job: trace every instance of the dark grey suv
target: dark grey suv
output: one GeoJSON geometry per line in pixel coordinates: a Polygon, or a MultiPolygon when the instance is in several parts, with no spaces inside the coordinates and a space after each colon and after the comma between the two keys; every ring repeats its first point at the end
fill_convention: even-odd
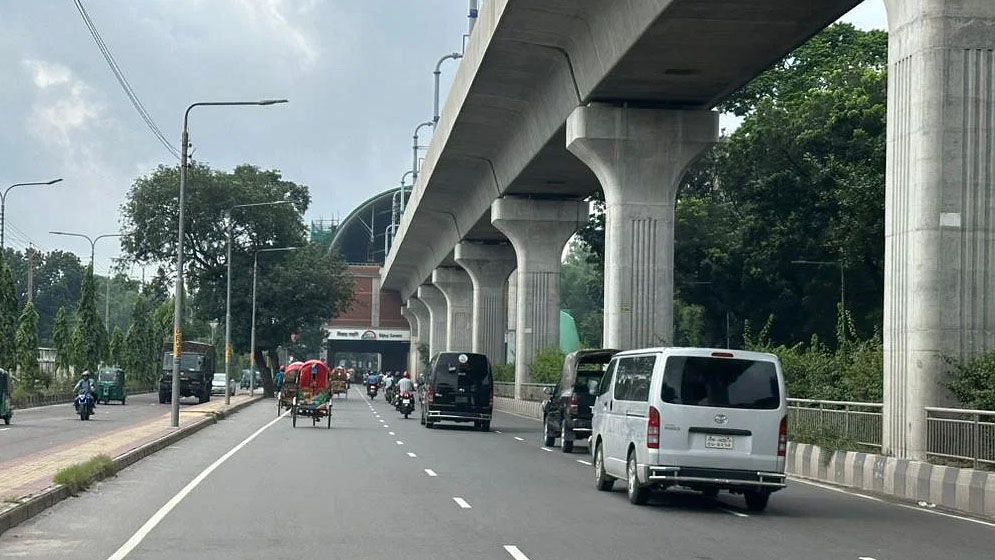
{"type": "Polygon", "coordinates": [[[544,434],[544,446],[554,446],[556,439],[561,439],[561,448],[564,453],[572,452],[575,441],[586,442],[591,433],[592,406],[595,401],[597,393],[596,389],[601,380],[606,365],[618,351],[610,349],[589,349],[574,352],[568,355],[565,360],[560,380],[555,387],[546,391],[550,398],[543,406],[544,434]]]}

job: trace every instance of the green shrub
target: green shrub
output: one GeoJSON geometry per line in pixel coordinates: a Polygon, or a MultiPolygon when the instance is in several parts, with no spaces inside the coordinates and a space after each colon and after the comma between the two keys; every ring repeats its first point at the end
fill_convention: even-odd
{"type": "Polygon", "coordinates": [[[951,379],[947,384],[948,388],[964,407],[975,409],[995,410],[995,351],[966,362],[960,362],[953,359],[946,359],[953,367],[951,379]]]}
{"type": "Polygon", "coordinates": [[[515,364],[502,364],[492,366],[492,373],[495,382],[515,382],[515,364]]]}
{"type": "Polygon", "coordinates": [[[93,483],[115,475],[117,471],[117,466],[111,458],[105,455],[99,455],[87,461],[72,465],[57,472],[53,479],[56,484],[66,486],[73,495],[89,488],[93,483]]]}
{"type": "Polygon", "coordinates": [[[817,445],[825,451],[821,457],[824,465],[828,465],[834,453],[844,451],[867,451],[854,440],[843,432],[824,426],[808,426],[804,425],[792,429],[790,435],[791,441],[798,443],[817,445]]]}
{"type": "Polygon", "coordinates": [[[557,383],[560,379],[565,358],[565,354],[557,348],[551,348],[542,351],[537,354],[534,359],[531,368],[531,383],[557,383]]]}

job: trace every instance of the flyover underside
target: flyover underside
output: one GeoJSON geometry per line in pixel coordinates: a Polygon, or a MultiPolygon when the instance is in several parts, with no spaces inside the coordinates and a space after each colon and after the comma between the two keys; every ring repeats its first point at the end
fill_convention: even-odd
{"type": "Polygon", "coordinates": [[[461,239],[493,240],[502,238],[489,224],[488,211],[493,200],[510,194],[550,198],[585,198],[600,188],[592,172],[565,149],[565,121],[576,107],[596,100],[656,107],[709,108],[857,4],[858,0],[711,2],[696,0],[605,2],[601,0],[567,1],[495,0],[483,11],[454,84],[406,214],[384,269],[384,286],[408,298],[439,264],[451,262],[451,250],[461,239]]]}

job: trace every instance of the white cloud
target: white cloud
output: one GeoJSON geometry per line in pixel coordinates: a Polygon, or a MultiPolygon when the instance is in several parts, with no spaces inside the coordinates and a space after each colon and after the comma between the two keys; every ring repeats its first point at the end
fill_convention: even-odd
{"type": "Polygon", "coordinates": [[[38,89],[45,89],[57,85],[68,83],[71,78],[71,71],[66,67],[60,64],[37,60],[25,60],[24,63],[32,73],[33,82],[38,89]]]}
{"type": "Polygon", "coordinates": [[[300,26],[296,25],[288,19],[286,14],[290,12],[299,17],[306,17],[318,4],[313,0],[236,0],[236,5],[240,6],[247,17],[253,25],[262,28],[268,28],[273,36],[281,38],[301,56],[301,67],[310,67],[318,60],[319,53],[314,41],[310,38],[300,26]]]}
{"type": "Polygon", "coordinates": [[[93,123],[101,118],[103,107],[93,99],[91,90],[87,84],[73,75],[72,71],[64,65],[40,60],[28,59],[23,62],[32,74],[33,82],[38,90],[27,123],[28,131],[45,145],[71,146],[74,133],[85,130],[93,123]]]}

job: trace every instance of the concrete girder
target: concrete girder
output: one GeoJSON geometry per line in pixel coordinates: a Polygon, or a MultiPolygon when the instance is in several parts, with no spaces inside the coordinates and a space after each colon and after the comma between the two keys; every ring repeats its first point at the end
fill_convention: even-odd
{"type": "Polygon", "coordinates": [[[566,242],[589,217],[588,203],[577,201],[562,201],[506,197],[496,200],[492,207],[492,219],[495,226],[507,235],[515,249],[517,266],[516,371],[516,398],[520,397],[521,384],[529,382],[531,365],[536,353],[551,348],[559,349],[560,284],[561,255],[566,242]]]}
{"type": "Polygon", "coordinates": [[[604,326],[603,345],[622,350],[673,344],[674,238],[674,219],[677,189],[686,169],[718,138],[718,113],[711,111],[689,111],[637,108],[593,104],[577,108],[567,122],[567,148],[592,169],[602,184],[606,199],[604,326]]]}
{"type": "Polygon", "coordinates": [[[473,352],[485,354],[492,365],[505,364],[504,337],[507,328],[507,316],[504,304],[504,292],[509,276],[516,267],[516,255],[513,247],[508,244],[494,244],[472,243],[464,241],[457,245],[455,251],[455,260],[469,273],[473,286],[473,309],[472,346],[473,352]]]}
{"type": "Polygon", "coordinates": [[[924,459],[927,446],[926,407],[947,405],[949,397],[943,387],[949,359],[967,360],[995,349],[995,185],[995,3],[990,0],[885,0],[889,21],[889,67],[886,187],[884,341],[884,451],[901,458],[924,459]]]}

